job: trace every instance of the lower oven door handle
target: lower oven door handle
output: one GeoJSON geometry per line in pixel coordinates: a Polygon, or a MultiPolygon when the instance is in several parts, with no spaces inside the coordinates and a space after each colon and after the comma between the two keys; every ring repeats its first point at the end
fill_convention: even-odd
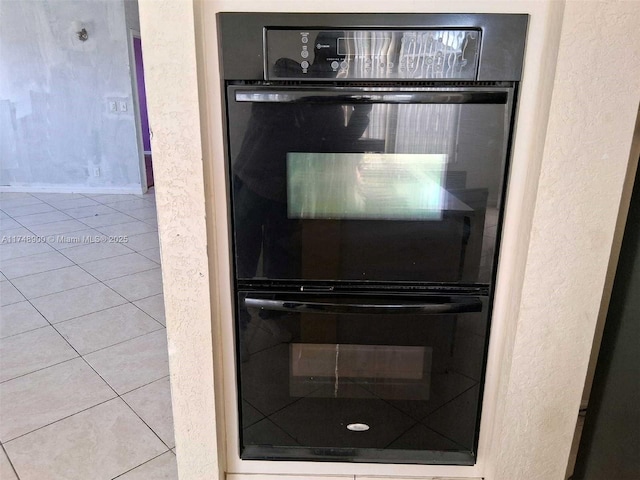
{"type": "Polygon", "coordinates": [[[258,308],[266,310],[294,312],[334,314],[402,314],[423,315],[446,314],[472,312],[482,312],[483,305],[479,297],[467,297],[457,298],[454,302],[440,303],[411,303],[403,304],[402,302],[382,304],[366,303],[342,303],[307,301],[280,299],[267,299],[248,296],[243,299],[246,307],[258,308]]]}

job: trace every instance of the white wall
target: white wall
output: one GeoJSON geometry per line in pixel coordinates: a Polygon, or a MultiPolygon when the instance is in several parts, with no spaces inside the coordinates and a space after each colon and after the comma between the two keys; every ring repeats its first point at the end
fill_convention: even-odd
{"type": "Polygon", "coordinates": [[[124,190],[140,192],[140,171],[129,66],[128,37],[123,0],[3,0],[0,4],[0,158],[0,188],[9,186],[16,190],[27,190],[42,187],[61,191],[124,190]],[[84,43],[74,36],[73,21],[84,22],[90,38],[84,43]],[[108,108],[108,99],[122,101],[127,110],[111,113],[108,108]]]}
{"type": "Polygon", "coordinates": [[[137,0],[124,0],[125,20],[127,27],[128,28],[138,32],[140,31],[140,22],[139,15],[138,4],[137,0]]]}

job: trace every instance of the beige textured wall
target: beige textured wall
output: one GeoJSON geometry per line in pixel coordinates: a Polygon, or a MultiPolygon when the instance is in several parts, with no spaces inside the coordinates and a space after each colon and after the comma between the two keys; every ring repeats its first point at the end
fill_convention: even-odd
{"type": "Polygon", "coordinates": [[[180,479],[217,479],[219,471],[214,388],[212,315],[215,311],[210,295],[211,272],[216,267],[208,265],[206,215],[195,43],[193,2],[181,0],[139,0],[141,31],[144,53],[148,109],[153,136],[154,170],[167,324],[172,397],[180,479]]]}
{"type": "Polygon", "coordinates": [[[640,93],[640,34],[637,29],[640,3],[620,1],[570,1],[566,3],[552,102],[519,310],[512,348],[505,360],[510,369],[506,374],[498,407],[502,414],[495,437],[494,458],[486,476],[492,480],[533,479],[563,479],[588,363],[611,251],[620,202],[628,168],[629,156],[640,93]]]}
{"type": "MultiPolygon", "coordinates": [[[[632,25],[638,14],[638,2],[612,1],[595,2],[569,1],[563,14],[564,1],[396,1],[391,4],[380,0],[344,2],[325,0],[321,9],[337,11],[502,11],[532,13],[512,170],[490,350],[490,365],[481,432],[480,462],[477,468],[420,467],[394,468],[316,464],[311,471],[341,473],[363,479],[365,474],[428,475],[467,477],[481,473],[489,480],[524,479],[559,480],[563,477],[607,267],[628,158],[631,133],[640,95],[640,62],[629,61],[630,55],[638,55],[638,35],[632,25]],[[558,40],[561,46],[557,74],[554,80],[558,40]],[[606,47],[601,38],[615,43],[615,48],[606,47]],[[626,25],[630,35],[619,34],[626,25]]],[[[140,0],[141,25],[157,179],[158,203],[179,471],[181,479],[216,479],[225,467],[224,427],[229,428],[231,446],[235,436],[229,281],[219,88],[213,14],[217,10],[318,10],[318,3],[309,1],[195,0],[196,18],[192,0],[140,0]]],[[[247,461],[266,473],[305,471],[310,465],[283,467],[283,461],[263,466],[247,461]]],[[[234,471],[240,471],[232,451],[228,452],[234,471]]],[[[234,480],[248,477],[234,474],[234,480]]]]}

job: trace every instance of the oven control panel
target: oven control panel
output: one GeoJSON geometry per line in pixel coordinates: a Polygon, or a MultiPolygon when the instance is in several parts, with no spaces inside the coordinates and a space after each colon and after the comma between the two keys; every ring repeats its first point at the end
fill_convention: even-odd
{"type": "Polygon", "coordinates": [[[273,29],[265,28],[265,76],[267,80],[374,80],[379,79],[476,80],[481,37],[481,31],[477,29],[368,30],[304,29],[273,29]]]}

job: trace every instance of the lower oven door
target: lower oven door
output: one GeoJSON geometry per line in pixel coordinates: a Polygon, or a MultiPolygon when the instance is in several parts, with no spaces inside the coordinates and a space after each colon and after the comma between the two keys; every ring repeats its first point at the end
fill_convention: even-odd
{"type": "Polygon", "coordinates": [[[474,464],[487,334],[487,299],[483,297],[423,295],[343,295],[251,292],[241,291],[238,295],[238,362],[241,420],[241,458],[246,459],[274,459],[470,465],[474,464]]]}

